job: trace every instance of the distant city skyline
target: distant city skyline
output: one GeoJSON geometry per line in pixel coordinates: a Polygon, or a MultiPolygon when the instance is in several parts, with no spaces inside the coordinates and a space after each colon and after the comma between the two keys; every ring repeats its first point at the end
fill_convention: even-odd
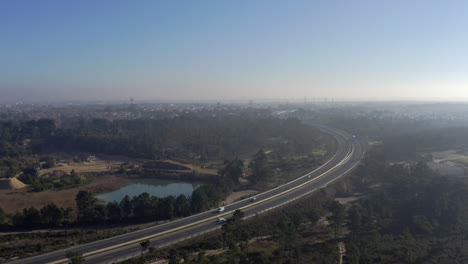
{"type": "Polygon", "coordinates": [[[404,0],[389,1],[354,0],[346,1],[279,1],[274,0],[204,1],[112,1],[6,0],[0,2],[0,31],[3,37],[0,43],[0,103],[23,101],[27,102],[90,101],[129,101],[133,97],[136,102],[149,100],[222,101],[275,100],[329,98],[337,101],[350,100],[382,100],[468,101],[468,15],[468,2],[464,1],[404,0]]]}

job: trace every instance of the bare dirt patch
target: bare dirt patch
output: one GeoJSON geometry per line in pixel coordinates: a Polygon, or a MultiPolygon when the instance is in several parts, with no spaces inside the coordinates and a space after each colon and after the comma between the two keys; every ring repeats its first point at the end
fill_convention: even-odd
{"type": "Polygon", "coordinates": [[[356,196],[349,196],[351,197],[335,198],[336,202],[337,200],[340,204],[344,205],[360,199],[360,197],[356,196]]]}
{"type": "Polygon", "coordinates": [[[26,187],[28,186],[16,178],[7,178],[5,179],[0,179],[0,190],[16,190],[21,189],[26,187]]]}
{"type": "Polygon", "coordinates": [[[194,171],[198,173],[205,174],[213,175],[217,175],[218,173],[216,169],[204,168],[197,165],[185,163],[183,163],[171,160],[164,160],[164,162],[171,163],[177,165],[183,166],[189,168],[194,171]]]}
{"type": "Polygon", "coordinates": [[[90,184],[70,189],[58,190],[49,190],[42,192],[34,193],[36,192],[27,192],[27,190],[0,190],[0,207],[4,209],[8,213],[14,213],[33,206],[37,208],[40,208],[50,203],[55,203],[57,206],[65,208],[70,207],[76,210],[75,198],[77,193],[81,190],[86,190],[95,193],[107,192],[115,190],[124,186],[130,183],[130,179],[123,177],[112,175],[107,175],[94,178],[90,184]]]}
{"type": "Polygon", "coordinates": [[[86,173],[101,172],[105,172],[114,171],[118,169],[123,162],[107,161],[96,161],[94,162],[78,162],[60,163],[56,166],[52,168],[40,170],[39,172],[41,176],[42,175],[56,171],[61,171],[67,173],[71,173],[72,169],[73,170],[78,173],[86,173]]]}
{"type": "Polygon", "coordinates": [[[223,203],[224,204],[229,204],[234,202],[238,200],[243,197],[247,197],[255,194],[259,192],[258,191],[252,190],[243,190],[245,191],[234,192],[229,195],[223,203]]]}

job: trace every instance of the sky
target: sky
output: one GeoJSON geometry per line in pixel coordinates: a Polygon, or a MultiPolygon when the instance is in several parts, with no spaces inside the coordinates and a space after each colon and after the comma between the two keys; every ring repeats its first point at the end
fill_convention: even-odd
{"type": "Polygon", "coordinates": [[[64,1],[60,0],[1,0],[0,8],[0,101],[123,100],[228,100],[308,98],[312,100],[325,97],[336,100],[364,99],[369,100],[468,100],[468,1],[400,0],[238,0],[234,1],[216,0],[141,0],[137,1],[103,0],[64,1]]]}

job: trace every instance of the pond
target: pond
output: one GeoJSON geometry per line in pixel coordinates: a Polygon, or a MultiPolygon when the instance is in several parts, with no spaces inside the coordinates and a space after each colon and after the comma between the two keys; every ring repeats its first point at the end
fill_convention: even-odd
{"type": "Polygon", "coordinates": [[[100,194],[96,196],[99,199],[108,202],[115,201],[119,202],[127,195],[131,198],[145,192],[149,193],[150,195],[159,197],[176,196],[183,194],[187,196],[191,196],[192,192],[198,187],[203,184],[198,183],[194,183],[174,181],[167,180],[153,179],[141,179],[134,181],[130,184],[119,189],[115,191],[100,194]]]}

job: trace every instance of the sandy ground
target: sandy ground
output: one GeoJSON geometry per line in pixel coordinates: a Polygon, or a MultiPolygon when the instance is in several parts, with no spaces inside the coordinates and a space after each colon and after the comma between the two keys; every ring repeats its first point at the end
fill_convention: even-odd
{"type": "Polygon", "coordinates": [[[21,189],[26,187],[28,186],[16,178],[7,178],[5,179],[0,179],[0,190],[16,190],[21,189]]]}
{"type": "Polygon", "coordinates": [[[251,190],[243,190],[245,191],[234,192],[229,195],[226,199],[226,200],[221,203],[225,204],[229,204],[234,202],[240,199],[240,198],[250,196],[255,194],[259,191],[251,190]]]}
{"type": "Polygon", "coordinates": [[[204,168],[201,167],[193,164],[183,163],[171,160],[164,160],[164,162],[171,163],[177,165],[185,166],[186,167],[197,172],[198,173],[214,175],[217,175],[218,173],[216,169],[204,168]]]}
{"type": "Polygon", "coordinates": [[[86,190],[95,193],[108,192],[119,188],[129,184],[130,180],[126,178],[112,175],[107,176],[101,176],[94,178],[91,184],[70,189],[66,189],[57,191],[53,190],[49,190],[42,192],[34,193],[36,192],[28,192],[25,190],[0,190],[0,207],[8,213],[15,213],[16,211],[20,211],[24,208],[28,208],[32,206],[40,208],[52,202],[56,204],[57,206],[65,208],[70,207],[76,210],[75,197],[80,190],[86,190]]]}
{"type": "Polygon", "coordinates": [[[61,171],[69,173],[73,170],[78,173],[91,172],[104,172],[118,169],[123,162],[107,161],[97,161],[95,162],[82,162],[78,163],[76,162],[64,163],[60,163],[56,166],[52,168],[48,169],[44,169],[39,171],[40,175],[56,171],[61,171]]]}
{"type": "Polygon", "coordinates": [[[344,205],[357,200],[360,199],[359,197],[355,196],[351,196],[349,197],[340,198],[336,198],[334,199],[340,203],[340,204],[344,205]]]}

